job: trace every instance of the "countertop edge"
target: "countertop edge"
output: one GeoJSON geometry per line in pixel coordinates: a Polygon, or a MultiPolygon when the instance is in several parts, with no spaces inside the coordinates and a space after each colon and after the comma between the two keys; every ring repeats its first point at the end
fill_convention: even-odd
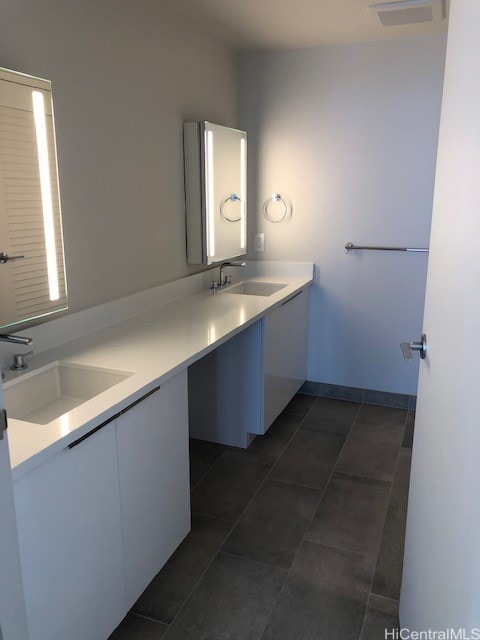
{"type": "MultiPolygon", "coordinates": [[[[314,277],[298,277],[284,276],[286,280],[293,281],[287,287],[287,291],[282,295],[276,294],[270,304],[266,303],[262,308],[246,317],[245,321],[237,324],[209,344],[193,352],[188,356],[183,358],[174,365],[153,378],[149,375],[148,380],[142,379],[142,375],[137,376],[135,388],[119,400],[112,403],[108,398],[110,389],[103,393],[105,408],[78,426],[44,445],[38,445],[38,450],[21,457],[15,449],[21,446],[16,440],[15,436],[10,439],[10,447],[14,452],[12,464],[12,476],[15,481],[57,453],[66,448],[73,442],[87,434],[100,423],[113,418],[121,411],[156,387],[164,383],[189,366],[226,342],[230,339],[258,321],[270,312],[278,308],[304,288],[311,286],[314,277]]],[[[9,434],[20,431],[25,432],[25,438],[28,438],[28,431],[42,427],[19,420],[9,419],[9,434]]],[[[191,298],[200,292],[196,292],[185,296],[182,301],[191,298]]],[[[165,303],[161,308],[165,309],[177,301],[165,303]]],[[[216,294],[216,296],[232,295],[225,291],[216,294]]],[[[145,316],[153,310],[137,315],[137,319],[145,316]]],[[[268,277],[263,275],[257,279],[264,282],[268,277]]],[[[48,352],[43,355],[43,360],[48,359],[48,352]]],[[[281,280],[282,276],[275,276],[274,280],[281,280]]],[[[126,320],[118,323],[119,325],[126,324],[126,320]]],[[[88,335],[82,339],[88,341],[88,335]]],[[[96,397],[98,405],[100,395],[96,397]]],[[[242,299],[248,296],[237,296],[242,299]]]]}

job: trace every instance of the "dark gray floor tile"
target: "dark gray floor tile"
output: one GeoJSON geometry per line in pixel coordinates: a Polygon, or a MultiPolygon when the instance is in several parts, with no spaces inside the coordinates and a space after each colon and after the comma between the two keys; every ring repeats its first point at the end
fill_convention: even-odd
{"type": "Polygon", "coordinates": [[[400,442],[403,435],[406,419],[408,411],[404,409],[400,409],[383,406],[364,404],[360,410],[355,421],[355,426],[361,426],[376,427],[401,432],[400,442]]]}
{"type": "Polygon", "coordinates": [[[408,409],[409,407],[410,396],[405,394],[391,393],[371,390],[366,389],[365,388],[363,402],[374,405],[381,405],[389,407],[404,409],[408,409]]]}
{"type": "Polygon", "coordinates": [[[362,640],[383,640],[387,637],[391,638],[395,637],[394,632],[400,630],[398,614],[399,605],[398,601],[371,594],[369,598],[361,639],[362,640]],[[385,632],[389,633],[388,637],[385,632]]]}
{"type": "Polygon", "coordinates": [[[352,425],[354,419],[361,405],[357,403],[340,400],[319,397],[314,404],[301,425],[302,429],[321,432],[346,437],[352,425]]]}
{"type": "Polygon", "coordinates": [[[350,552],[308,542],[304,542],[296,557],[263,636],[263,640],[340,640],[355,639],[359,637],[365,611],[373,568],[372,559],[350,552]]]}
{"type": "Polygon", "coordinates": [[[372,587],[372,593],[396,600],[400,598],[400,591],[402,574],[406,519],[406,509],[393,505],[389,505],[386,519],[372,587]]]}
{"type": "Polygon", "coordinates": [[[304,534],[322,495],[322,491],[271,480],[267,480],[253,500],[233,530],[222,548],[223,551],[287,569],[289,568],[300,545],[304,534]]]}
{"type": "Polygon", "coordinates": [[[227,446],[196,439],[190,439],[189,447],[190,451],[190,483],[191,487],[195,486],[199,481],[224,452],[227,446]]]}
{"type": "Polygon", "coordinates": [[[360,427],[355,426],[351,430],[336,466],[336,471],[390,482],[393,480],[399,447],[397,443],[398,437],[395,432],[378,428],[360,427]]]}
{"type": "Polygon", "coordinates": [[[328,486],[307,533],[305,539],[310,541],[344,549],[365,555],[376,556],[382,533],[390,490],[390,483],[335,473],[328,486]]]}
{"type": "Polygon", "coordinates": [[[246,559],[219,553],[165,636],[165,640],[256,640],[261,637],[284,581],[287,572],[278,568],[255,562],[246,559]]]}
{"type": "Polygon", "coordinates": [[[402,446],[411,449],[413,445],[414,428],[415,416],[415,411],[409,411],[407,416],[404,437],[402,442],[402,446]]]}
{"type": "Polygon", "coordinates": [[[302,393],[297,393],[287,406],[284,411],[286,413],[290,413],[305,416],[308,412],[316,400],[316,396],[302,393]]]}
{"type": "Polygon", "coordinates": [[[408,499],[411,463],[412,449],[401,448],[399,454],[390,499],[390,503],[407,508],[408,499]]]}
{"type": "Polygon", "coordinates": [[[300,424],[303,420],[303,416],[294,414],[282,413],[271,426],[265,435],[256,437],[249,447],[247,451],[255,453],[272,456],[278,458],[284,451],[289,442],[298,429],[300,424]]]}
{"type": "Polygon", "coordinates": [[[240,516],[263,481],[275,462],[275,458],[229,449],[221,457],[194,489],[191,496],[191,506],[193,511],[229,520],[237,520],[240,516]]]}
{"type": "Polygon", "coordinates": [[[161,623],[143,618],[131,613],[129,613],[109,638],[109,640],[158,640],[163,637],[168,628],[168,626],[161,623]]]}
{"type": "Polygon", "coordinates": [[[192,528],[190,533],[160,572],[153,580],[134,605],[132,611],[141,615],[170,624],[209,565],[231,530],[233,523],[193,513],[192,518],[192,528]]]}
{"type": "Polygon", "coordinates": [[[323,490],[328,480],[342,448],[344,440],[340,437],[299,429],[280,458],[270,474],[270,478],[290,482],[323,490]]]}

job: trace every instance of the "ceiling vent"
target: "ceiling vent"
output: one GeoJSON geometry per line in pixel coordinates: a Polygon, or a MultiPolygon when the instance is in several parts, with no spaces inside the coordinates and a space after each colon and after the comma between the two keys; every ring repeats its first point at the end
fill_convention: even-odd
{"type": "Polygon", "coordinates": [[[442,21],[445,17],[445,0],[398,0],[400,1],[386,2],[369,5],[367,9],[376,12],[383,26],[396,26],[437,21],[442,21]]]}

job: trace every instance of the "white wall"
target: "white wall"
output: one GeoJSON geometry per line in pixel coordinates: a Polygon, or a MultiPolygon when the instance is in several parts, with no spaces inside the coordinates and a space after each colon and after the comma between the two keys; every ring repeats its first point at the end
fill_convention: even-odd
{"type": "Polygon", "coordinates": [[[345,255],[343,247],[346,241],[373,245],[428,246],[446,41],[444,34],[393,41],[346,45],[282,52],[245,54],[240,59],[242,105],[241,126],[249,132],[251,230],[266,233],[266,251],[257,258],[313,261],[317,266],[310,316],[308,380],[406,394],[416,394],[418,363],[405,364],[398,344],[407,339],[418,339],[421,334],[427,260],[426,255],[368,252],[345,255]],[[276,225],[266,222],[259,213],[262,202],[275,191],[291,198],[294,214],[288,222],[276,225]]]}
{"type": "Polygon", "coordinates": [[[167,282],[199,270],[186,265],[185,248],[182,121],[208,119],[225,125],[236,125],[236,76],[234,55],[224,47],[168,13],[161,0],[83,0],[77,3],[58,0],[4,0],[1,10],[0,62],[5,67],[50,79],[53,85],[70,309],[74,311],[86,308],[167,282]]]}

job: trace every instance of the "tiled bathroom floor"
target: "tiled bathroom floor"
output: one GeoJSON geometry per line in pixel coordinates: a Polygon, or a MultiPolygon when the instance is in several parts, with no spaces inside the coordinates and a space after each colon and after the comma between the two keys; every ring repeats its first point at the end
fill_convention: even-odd
{"type": "Polygon", "coordinates": [[[409,411],[298,394],[264,437],[257,437],[247,451],[191,440],[192,530],[171,559],[148,587],[109,640],[373,640],[385,638],[384,630],[398,627],[398,610],[414,415],[409,411]]]}

